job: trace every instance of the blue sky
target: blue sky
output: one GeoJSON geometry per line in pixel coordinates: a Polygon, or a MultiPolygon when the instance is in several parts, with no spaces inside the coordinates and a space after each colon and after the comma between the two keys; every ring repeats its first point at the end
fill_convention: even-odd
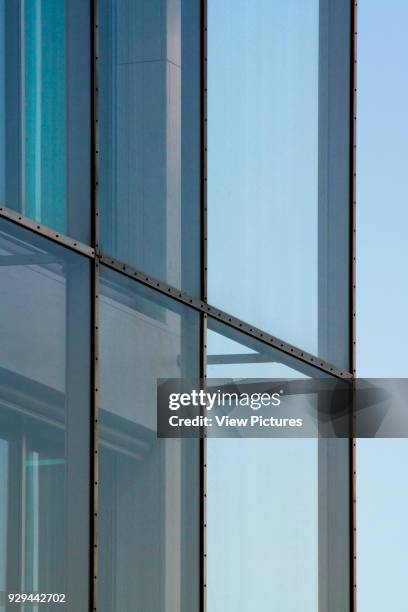
{"type": "MultiPolygon", "coordinates": [[[[408,222],[408,3],[403,0],[360,0],[358,10],[358,111],[357,152],[357,366],[359,376],[408,377],[406,349],[408,341],[408,247],[407,227],[408,222]]],[[[406,579],[408,567],[408,533],[406,528],[408,512],[408,440],[385,440],[359,440],[357,457],[358,609],[362,612],[379,612],[385,610],[406,611],[406,579]]]]}

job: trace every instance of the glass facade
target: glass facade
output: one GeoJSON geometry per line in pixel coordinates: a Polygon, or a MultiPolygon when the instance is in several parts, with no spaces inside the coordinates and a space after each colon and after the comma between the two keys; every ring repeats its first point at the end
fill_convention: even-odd
{"type": "Polygon", "coordinates": [[[344,340],[348,322],[349,280],[343,263],[347,257],[349,224],[348,211],[349,195],[348,136],[349,124],[350,2],[291,1],[284,2],[259,1],[255,3],[209,0],[208,25],[208,296],[211,303],[286,340],[345,368],[349,367],[349,344],[344,340]],[[335,137],[330,129],[335,120],[337,125],[335,137]]]}
{"type": "MultiPolygon", "coordinates": [[[[0,219],[0,391],[0,588],[7,592],[44,591],[54,593],[65,593],[70,603],[65,609],[87,611],[90,525],[89,507],[90,435],[90,396],[91,374],[90,351],[90,263],[78,254],[70,252],[8,222],[0,219]]],[[[36,606],[26,608],[35,611],[36,606]]]]}
{"type": "Polygon", "coordinates": [[[101,273],[100,340],[100,429],[100,556],[99,560],[100,580],[99,604],[102,611],[131,609],[135,601],[140,609],[163,611],[191,611],[199,609],[200,475],[199,441],[190,439],[158,440],[156,436],[156,378],[199,378],[199,318],[198,314],[111,270],[103,268],[101,273]]]}
{"type": "Polygon", "coordinates": [[[0,108],[2,112],[0,159],[0,203],[57,231],[89,244],[91,240],[91,52],[90,44],[91,26],[91,3],[86,0],[3,0],[0,4],[0,30],[2,51],[0,62],[0,108]]]}
{"type": "Polygon", "coordinates": [[[101,247],[104,252],[128,263],[159,279],[198,296],[200,292],[200,92],[200,2],[196,0],[140,0],[133,2],[102,0],[100,4],[100,170],[101,247]]]}
{"type": "Polygon", "coordinates": [[[66,593],[66,604],[57,607],[74,611],[233,612],[290,610],[351,612],[351,454],[348,440],[288,439],[161,439],[157,437],[156,399],[157,379],[223,377],[233,379],[351,377],[350,275],[351,47],[352,18],[350,2],[334,0],[244,3],[189,0],[15,0],[0,0],[0,395],[0,612],[8,610],[1,591],[66,593]]]}
{"type": "MultiPolygon", "coordinates": [[[[245,612],[251,609],[266,612],[272,609],[316,611],[322,608],[329,610],[346,610],[350,568],[348,539],[349,486],[347,440],[240,438],[227,439],[208,438],[207,445],[207,558],[208,609],[215,612],[245,612]],[[335,509],[337,513],[337,533],[334,539],[329,524],[335,509]],[[336,558],[336,573],[327,572],[326,564],[336,558]]],[[[263,379],[319,378],[327,375],[297,361],[214,320],[209,319],[207,344],[208,348],[208,377],[238,380],[263,379]]]]}
{"type": "MultiPolygon", "coordinates": [[[[252,608],[262,612],[275,608],[282,610],[301,609],[307,611],[318,611],[318,444],[316,439],[209,439],[207,443],[207,500],[208,610],[244,612],[252,608]]],[[[250,342],[243,336],[216,322],[210,321],[208,336],[208,377],[213,378],[300,378],[303,374],[291,368],[288,363],[282,363],[278,352],[264,347],[259,343],[250,342]]]]}
{"type": "Polygon", "coordinates": [[[209,300],[245,320],[249,320],[296,344],[317,352],[317,273],[318,134],[319,2],[271,2],[267,0],[255,3],[209,0],[208,72],[208,130],[209,164],[208,172],[209,238],[209,300]],[[236,289],[233,293],[224,281],[226,275],[236,289]],[[296,167],[296,181],[292,174],[296,167]]]}

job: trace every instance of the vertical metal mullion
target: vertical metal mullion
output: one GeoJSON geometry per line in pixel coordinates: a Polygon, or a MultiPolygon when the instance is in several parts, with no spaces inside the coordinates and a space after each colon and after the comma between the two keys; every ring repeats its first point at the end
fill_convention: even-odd
{"type": "MultiPolygon", "coordinates": [[[[207,440],[204,433],[204,437],[200,438],[200,453],[201,475],[200,474],[201,488],[200,521],[201,528],[200,547],[200,551],[201,563],[200,561],[201,575],[200,585],[201,587],[200,608],[201,612],[206,612],[207,606],[207,440]]],[[[206,385],[207,371],[207,314],[203,313],[201,316],[201,377],[202,385],[206,385]]]]}
{"type": "Polygon", "coordinates": [[[100,269],[99,256],[99,182],[99,92],[98,66],[99,58],[99,35],[98,0],[93,0],[93,24],[92,33],[93,55],[93,187],[93,222],[92,235],[95,252],[95,258],[93,264],[93,293],[92,297],[93,311],[92,369],[93,381],[93,412],[92,435],[92,490],[91,537],[92,541],[91,568],[92,585],[91,592],[91,609],[96,612],[98,608],[98,565],[99,549],[98,528],[99,506],[99,273],[100,269]]]}
{"type": "MultiPolygon", "coordinates": [[[[350,308],[351,340],[351,370],[353,377],[356,377],[356,162],[357,140],[356,126],[357,118],[357,11],[358,7],[357,0],[352,0],[352,13],[353,17],[352,30],[352,54],[351,63],[352,85],[351,108],[352,112],[351,131],[351,214],[351,300],[350,308]]],[[[357,502],[356,491],[356,439],[352,438],[350,442],[350,460],[351,482],[350,508],[351,520],[351,583],[352,587],[351,600],[351,612],[357,612],[357,545],[356,506],[357,502]]]]}
{"type": "Polygon", "coordinates": [[[100,265],[98,259],[95,259],[93,266],[93,350],[92,358],[93,372],[93,405],[92,450],[92,481],[93,485],[91,525],[92,525],[92,553],[91,557],[92,569],[92,587],[91,591],[92,603],[92,610],[96,612],[98,608],[97,602],[98,590],[98,553],[99,549],[98,532],[99,502],[99,310],[98,306],[99,298],[99,269],[100,265]]]}
{"type": "Polygon", "coordinates": [[[93,233],[93,242],[96,255],[99,255],[99,242],[100,238],[99,223],[99,25],[98,0],[93,0],[93,46],[94,52],[93,75],[93,151],[94,155],[93,160],[93,210],[94,214],[93,233]]]}
{"type": "MultiPolygon", "coordinates": [[[[201,132],[201,256],[201,299],[207,303],[207,278],[208,274],[207,263],[207,251],[208,247],[207,232],[207,0],[203,0],[201,4],[201,132]]],[[[201,490],[200,519],[201,529],[200,546],[201,568],[200,591],[200,612],[206,612],[207,606],[207,540],[206,535],[207,527],[207,442],[205,437],[200,439],[201,479],[201,490]]],[[[203,313],[201,317],[201,360],[200,375],[204,384],[207,377],[207,314],[203,313]]]]}
{"type": "Polygon", "coordinates": [[[202,300],[207,303],[207,267],[208,263],[207,254],[208,247],[207,234],[207,0],[202,1],[201,22],[201,30],[202,34],[201,47],[202,58],[201,59],[201,86],[202,90],[201,95],[201,107],[202,119],[201,138],[202,142],[201,149],[202,189],[202,200],[201,204],[202,212],[201,217],[202,249],[202,273],[201,277],[202,291],[202,300]]]}
{"type": "Polygon", "coordinates": [[[356,376],[356,131],[357,109],[357,2],[354,0],[353,21],[352,61],[352,114],[351,139],[352,143],[351,162],[351,166],[352,170],[351,175],[351,344],[351,371],[354,377],[356,376]]]}
{"type": "Polygon", "coordinates": [[[26,90],[25,65],[26,50],[25,49],[26,44],[25,27],[25,0],[21,0],[20,4],[19,23],[19,28],[20,54],[19,59],[20,59],[19,82],[20,86],[19,97],[19,103],[17,107],[20,111],[19,128],[21,157],[19,163],[19,173],[20,183],[18,187],[18,191],[20,196],[19,200],[16,200],[18,207],[22,214],[26,214],[26,125],[26,114],[25,110],[26,90]]]}

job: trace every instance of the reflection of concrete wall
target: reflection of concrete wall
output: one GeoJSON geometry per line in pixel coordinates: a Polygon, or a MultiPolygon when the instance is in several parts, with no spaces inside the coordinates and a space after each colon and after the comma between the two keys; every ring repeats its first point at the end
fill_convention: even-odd
{"type": "Polygon", "coordinates": [[[176,285],[180,283],[180,242],[181,216],[181,46],[180,42],[181,14],[180,0],[118,0],[116,12],[116,56],[112,64],[112,86],[117,91],[115,124],[116,153],[115,168],[111,170],[116,173],[116,251],[119,258],[132,262],[139,267],[176,285]]]}
{"type": "Polygon", "coordinates": [[[20,266],[1,267],[0,282],[0,319],[3,323],[0,332],[0,366],[33,380],[58,390],[65,390],[65,317],[66,310],[65,301],[66,291],[64,278],[44,268],[20,266]]]}
{"type": "Polygon", "coordinates": [[[100,341],[101,391],[101,407],[106,410],[143,426],[155,429],[156,421],[156,377],[181,377],[181,372],[178,358],[181,352],[181,321],[180,316],[166,309],[164,321],[159,321],[106,297],[102,297],[100,304],[100,328],[102,332],[100,341]]]}
{"type": "MultiPolygon", "coordinates": [[[[101,567],[107,576],[101,600],[102,611],[112,610],[108,601],[113,601],[115,610],[128,609],[135,601],[141,610],[179,612],[181,608],[182,520],[182,481],[181,440],[153,440],[149,449],[142,456],[133,458],[117,449],[116,454],[103,449],[101,476],[103,503],[102,508],[105,534],[111,533],[113,550],[109,551],[108,535],[103,539],[101,567]]],[[[100,376],[101,408],[145,427],[156,428],[156,377],[181,377],[180,357],[181,351],[181,316],[168,310],[151,305],[152,317],[104,295],[100,303],[100,376]]]]}
{"type": "Polygon", "coordinates": [[[128,610],[136,602],[139,610],[153,610],[159,612],[181,612],[181,602],[182,507],[183,495],[194,495],[191,485],[183,494],[181,462],[181,440],[160,440],[142,461],[135,461],[125,455],[102,452],[101,525],[104,534],[101,559],[102,595],[100,603],[102,612],[110,612],[114,610],[128,610]],[[108,544],[107,533],[111,534],[112,540],[108,544]]]}

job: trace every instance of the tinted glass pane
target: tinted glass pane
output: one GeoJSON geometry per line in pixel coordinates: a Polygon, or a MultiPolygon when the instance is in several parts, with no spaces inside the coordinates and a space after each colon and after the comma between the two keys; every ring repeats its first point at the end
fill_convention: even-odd
{"type": "MultiPolygon", "coordinates": [[[[87,259],[70,252],[8,222],[0,219],[0,397],[0,589],[9,592],[28,592],[67,593],[67,605],[59,604],[49,608],[87,612],[88,606],[89,538],[90,343],[90,265],[87,259]]],[[[34,611],[38,607],[26,605],[27,610],[34,611]]]]}
{"type": "Polygon", "coordinates": [[[2,53],[0,59],[0,108],[2,117],[0,131],[0,200],[3,205],[21,212],[25,215],[84,242],[90,242],[91,165],[90,160],[91,126],[90,111],[91,24],[90,3],[86,0],[18,0],[11,2],[3,0],[0,4],[0,33],[2,53]]]}
{"type": "Polygon", "coordinates": [[[163,612],[193,612],[199,609],[199,443],[195,440],[165,440],[156,438],[156,380],[160,377],[197,377],[199,373],[199,315],[126,277],[103,268],[100,315],[101,436],[100,443],[100,576],[99,609],[108,612],[136,609],[163,612]]]}
{"type": "MultiPolygon", "coordinates": [[[[408,294],[405,279],[408,262],[406,230],[408,222],[406,167],[408,163],[408,120],[406,110],[408,103],[408,89],[406,77],[408,65],[408,42],[405,25],[408,19],[408,4],[400,0],[392,2],[392,10],[379,0],[364,0],[359,4],[358,77],[358,108],[357,135],[358,151],[357,200],[357,369],[358,376],[400,378],[408,377],[406,349],[408,341],[408,294]],[[379,47],[378,40],[387,32],[387,44],[379,47]],[[385,107],[391,111],[384,114],[385,107]]],[[[406,525],[408,509],[408,489],[405,483],[408,466],[408,439],[362,439],[357,441],[357,508],[358,602],[361,609],[379,612],[387,608],[400,612],[406,607],[406,577],[408,534],[406,525]]]]}
{"type": "Polygon", "coordinates": [[[102,250],[176,286],[195,294],[199,292],[200,241],[199,237],[200,99],[200,2],[196,0],[155,0],[115,1],[101,0],[100,5],[100,142],[101,158],[100,189],[102,250]]]}
{"type": "Polygon", "coordinates": [[[323,0],[258,1],[253,3],[242,0],[210,1],[208,19],[208,265],[210,302],[286,340],[344,367],[348,367],[348,294],[349,122],[350,2],[323,0]]]}
{"type": "MultiPolygon", "coordinates": [[[[212,612],[246,612],[253,609],[258,612],[303,610],[309,612],[316,612],[321,608],[346,612],[348,608],[348,527],[347,440],[288,439],[266,438],[219,439],[209,438],[207,444],[207,564],[208,606],[212,612]],[[336,535],[328,520],[336,517],[336,535]],[[336,490],[330,486],[329,481],[335,484],[336,490]]],[[[320,377],[321,374],[270,348],[210,319],[208,337],[208,377],[241,379],[254,378],[302,378],[306,376],[320,377]]]]}

